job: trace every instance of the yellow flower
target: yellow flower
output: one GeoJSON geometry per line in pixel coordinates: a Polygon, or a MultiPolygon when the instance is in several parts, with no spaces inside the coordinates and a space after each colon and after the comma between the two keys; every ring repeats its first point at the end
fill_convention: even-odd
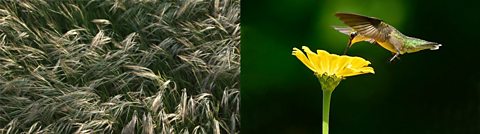
{"type": "Polygon", "coordinates": [[[374,73],[373,68],[367,66],[371,63],[363,58],[357,57],[352,57],[344,55],[340,56],[335,54],[330,54],[323,50],[317,50],[317,53],[312,52],[308,47],[302,45],[302,49],[305,51],[306,55],[300,50],[296,48],[293,48],[292,56],[294,55],[305,65],[314,72],[320,83],[323,91],[323,110],[322,114],[323,119],[322,126],[322,134],[328,134],[329,122],[330,101],[333,90],[337,87],[341,80],[346,77],[358,75],[368,73],[374,73]]]}
{"type": "Polygon", "coordinates": [[[294,55],[305,65],[311,70],[313,71],[321,83],[322,85],[322,89],[333,90],[337,86],[341,79],[343,79],[346,77],[358,75],[368,73],[374,73],[373,68],[367,66],[371,63],[363,58],[357,57],[353,57],[344,55],[340,56],[335,54],[330,54],[323,50],[317,50],[317,53],[312,52],[308,47],[302,45],[302,49],[306,52],[306,56],[302,51],[297,48],[293,48],[292,56],[294,55]]]}
{"type": "Polygon", "coordinates": [[[304,64],[310,69],[315,72],[316,75],[321,75],[325,74],[330,76],[333,75],[344,78],[345,77],[363,74],[368,73],[374,73],[373,68],[367,66],[371,63],[363,58],[357,57],[353,57],[344,55],[340,56],[335,54],[330,54],[323,50],[317,50],[317,53],[312,52],[308,47],[302,45],[302,49],[303,49],[307,55],[305,55],[302,51],[297,48],[293,48],[292,56],[294,55],[304,64]]]}

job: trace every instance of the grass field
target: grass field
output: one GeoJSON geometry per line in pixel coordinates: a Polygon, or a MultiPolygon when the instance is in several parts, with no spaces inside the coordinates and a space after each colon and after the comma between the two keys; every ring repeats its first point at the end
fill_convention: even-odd
{"type": "Polygon", "coordinates": [[[240,0],[108,0],[104,1],[70,0],[55,1],[51,0],[19,1],[0,1],[0,133],[150,133],[239,133],[240,125],[239,105],[240,101],[239,85],[240,63],[240,0]]]}

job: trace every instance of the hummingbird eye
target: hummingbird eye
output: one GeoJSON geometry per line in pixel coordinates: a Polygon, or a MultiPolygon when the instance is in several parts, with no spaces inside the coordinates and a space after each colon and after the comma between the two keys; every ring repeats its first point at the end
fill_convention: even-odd
{"type": "Polygon", "coordinates": [[[357,32],[352,32],[350,35],[351,38],[354,38],[357,34],[357,32]]]}

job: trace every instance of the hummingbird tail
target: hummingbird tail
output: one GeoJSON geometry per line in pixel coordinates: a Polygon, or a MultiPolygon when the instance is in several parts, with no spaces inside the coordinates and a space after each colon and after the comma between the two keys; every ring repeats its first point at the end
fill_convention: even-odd
{"type": "Polygon", "coordinates": [[[422,45],[423,47],[431,50],[438,50],[440,47],[441,46],[443,45],[436,43],[428,43],[430,44],[426,44],[422,45]]]}
{"type": "Polygon", "coordinates": [[[433,45],[433,47],[429,49],[432,50],[437,50],[441,47],[439,46],[442,46],[442,44],[436,44],[438,45],[433,45]]]}

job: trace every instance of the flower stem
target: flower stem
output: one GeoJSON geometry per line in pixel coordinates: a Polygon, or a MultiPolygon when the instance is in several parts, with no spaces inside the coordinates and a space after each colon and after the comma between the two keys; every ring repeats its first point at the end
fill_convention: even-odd
{"type": "Polygon", "coordinates": [[[329,115],[330,107],[330,103],[332,92],[332,91],[327,90],[323,90],[323,113],[322,111],[323,116],[322,129],[322,134],[328,134],[329,126],[329,115]]]}

